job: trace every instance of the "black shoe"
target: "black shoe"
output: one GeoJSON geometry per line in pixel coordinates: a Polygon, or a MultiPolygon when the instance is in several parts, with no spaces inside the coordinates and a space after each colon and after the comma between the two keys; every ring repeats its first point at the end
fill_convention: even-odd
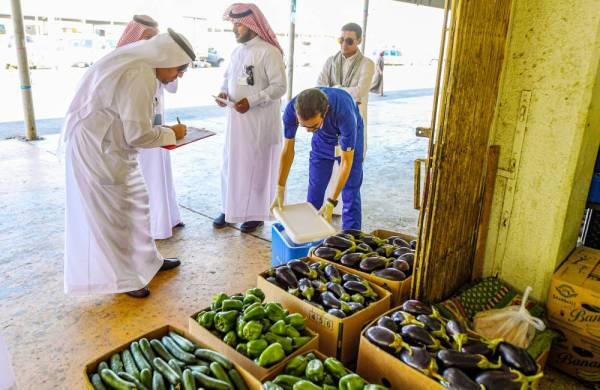
{"type": "Polygon", "coordinates": [[[173,226],[173,228],[180,228],[185,227],[185,224],[183,222],[179,222],[179,223],[173,226]]]}
{"type": "Polygon", "coordinates": [[[249,233],[253,232],[259,227],[264,225],[264,221],[248,221],[241,224],[240,229],[243,233],[249,233]]]}
{"type": "Polygon", "coordinates": [[[159,272],[161,271],[165,271],[170,270],[179,266],[182,263],[176,258],[164,258],[163,260],[163,264],[159,270],[159,272]]]}
{"type": "Polygon", "coordinates": [[[127,292],[125,293],[128,295],[135,298],[144,298],[150,295],[150,291],[148,287],[146,286],[141,289],[133,291],[127,292]]]}
{"type": "Polygon", "coordinates": [[[229,224],[225,221],[225,214],[221,213],[218,217],[213,220],[213,226],[218,229],[220,229],[225,227],[229,224]]]}

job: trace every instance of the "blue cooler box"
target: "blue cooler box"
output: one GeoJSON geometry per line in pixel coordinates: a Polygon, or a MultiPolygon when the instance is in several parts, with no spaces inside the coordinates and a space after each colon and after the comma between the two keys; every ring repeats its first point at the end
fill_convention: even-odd
{"type": "Polygon", "coordinates": [[[272,266],[277,266],[288,262],[288,261],[307,256],[311,247],[319,245],[323,240],[316,241],[302,244],[297,244],[293,243],[285,232],[284,227],[279,223],[273,223],[272,228],[272,266]]]}

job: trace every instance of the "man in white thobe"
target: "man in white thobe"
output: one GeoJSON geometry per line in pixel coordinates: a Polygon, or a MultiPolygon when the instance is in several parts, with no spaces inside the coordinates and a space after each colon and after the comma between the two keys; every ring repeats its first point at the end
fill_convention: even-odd
{"type": "MultiPolygon", "coordinates": [[[[340,45],[340,51],[327,59],[317,80],[317,86],[341,88],[350,94],[354,99],[357,105],[364,124],[364,140],[363,159],[367,149],[367,107],[370,89],[375,68],[372,60],[363,55],[359,48],[362,41],[362,29],[357,23],[348,23],[343,26],[338,41],[340,45]]],[[[337,182],[339,171],[339,163],[335,162],[331,178],[326,191],[326,196],[332,192],[337,182]]],[[[343,203],[339,202],[335,210],[335,214],[341,214],[343,203]]]]}
{"type": "Polygon", "coordinates": [[[170,269],[179,265],[178,259],[163,259],[158,252],[150,231],[150,221],[147,190],[138,163],[138,149],[172,145],[185,136],[185,125],[163,126],[152,126],[157,79],[165,84],[177,79],[195,57],[191,46],[183,36],[170,30],[164,34],[119,48],[108,54],[93,65],[83,77],[67,113],[61,137],[61,150],[65,151],[66,180],[65,291],[70,294],[94,294],[127,293],[135,297],[146,297],[149,293],[147,285],[158,271],[170,269]]]}
{"type": "MultiPolygon", "coordinates": [[[[160,147],[153,148],[140,148],[138,157],[141,169],[148,191],[150,212],[151,232],[154,239],[166,239],[172,236],[173,228],[185,226],[181,220],[177,202],[172,173],[170,151],[160,147]]],[[[142,40],[151,38],[159,33],[158,24],[154,19],[146,15],[135,15],[126,27],[116,47],[119,47],[142,40]]],[[[175,93],[178,87],[178,81],[176,80],[168,84],[163,84],[157,80],[157,90],[155,96],[155,105],[153,125],[158,126],[164,125],[164,91],[175,93]]]]}
{"type": "Polygon", "coordinates": [[[239,46],[233,51],[217,103],[227,109],[227,126],[223,160],[221,185],[222,195],[222,212],[212,223],[217,228],[223,228],[229,223],[241,223],[241,232],[253,232],[269,218],[270,204],[275,192],[282,141],[281,108],[280,99],[286,91],[286,82],[282,51],[273,32],[261,11],[253,4],[236,3],[229,7],[224,14],[224,19],[234,22],[233,31],[239,46]]]}

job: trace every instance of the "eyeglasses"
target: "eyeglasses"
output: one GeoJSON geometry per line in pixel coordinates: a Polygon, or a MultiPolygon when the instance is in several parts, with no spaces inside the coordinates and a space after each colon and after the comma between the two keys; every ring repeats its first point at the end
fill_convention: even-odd
{"type": "Polygon", "coordinates": [[[349,37],[343,38],[344,37],[339,37],[337,40],[338,44],[346,43],[346,45],[351,46],[353,45],[355,41],[354,38],[349,37]]]}
{"type": "Polygon", "coordinates": [[[248,65],[250,66],[245,66],[245,68],[246,80],[248,85],[253,86],[254,84],[254,79],[253,70],[254,66],[252,65],[248,65]]]}

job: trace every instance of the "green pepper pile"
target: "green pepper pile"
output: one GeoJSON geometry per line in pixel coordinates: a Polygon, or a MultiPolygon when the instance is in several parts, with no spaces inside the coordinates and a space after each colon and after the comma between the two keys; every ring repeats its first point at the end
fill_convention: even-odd
{"type": "Polygon", "coordinates": [[[306,332],[304,319],[300,313],[289,313],[280,303],[263,303],[265,296],[262,290],[258,288],[250,288],[242,295],[229,296],[223,293],[216,294],[212,300],[210,310],[201,312],[196,317],[196,321],[201,325],[240,353],[255,361],[260,367],[269,367],[280,362],[287,356],[310,341],[313,337],[306,332]]]}
{"type": "Polygon", "coordinates": [[[218,390],[247,390],[247,386],[239,373],[228,359],[216,352],[211,350],[200,348],[191,341],[172,331],[160,339],[150,339],[142,338],[131,343],[127,349],[113,354],[110,359],[99,363],[95,373],[90,376],[90,380],[95,390],[117,389],[160,390],[171,388],[175,388],[183,390],[195,390],[204,388],[218,390]]]}
{"type": "Polygon", "coordinates": [[[386,390],[387,388],[383,386],[367,384],[363,378],[356,374],[349,371],[339,360],[329,357],[323,361],[312,353],[307,353],[309,354],[297,356],[289,361],[285,367],[283,373],[279,375],[271,381],[265,382],[262,389],[267,390],[377,390],[386,390]]]}

